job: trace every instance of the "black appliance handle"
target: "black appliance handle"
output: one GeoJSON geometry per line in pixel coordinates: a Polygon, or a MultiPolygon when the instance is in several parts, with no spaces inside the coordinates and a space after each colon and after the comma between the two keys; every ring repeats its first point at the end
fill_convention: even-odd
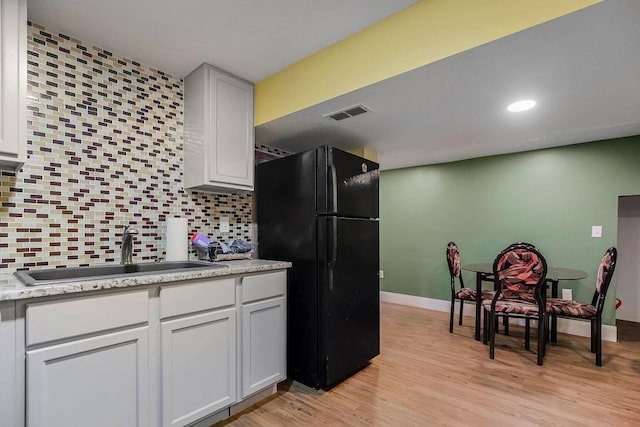
{"type": "Polygon", "coordinates": [[[328,197],[330,205],[327,210],[327,213],[332,214],[337,213],[337,173],[335,165],[333,161],[333,154],[330,149],[327,155],[328,178],[329,176],[330,181],[328,184],[328,197]]]}
{"type": "Polygon", "coordinates": [[[333,291],[334,287],[334,269],[336,261],[337,253],[337,217],[331,217],[330,245],[329,246],[330,250],[328,266],[328,281],[329,291],[333,291]]]}

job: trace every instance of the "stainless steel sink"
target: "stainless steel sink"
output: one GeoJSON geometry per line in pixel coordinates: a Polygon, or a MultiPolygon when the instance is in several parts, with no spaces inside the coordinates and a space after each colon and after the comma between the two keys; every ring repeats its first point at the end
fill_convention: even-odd
{"type": "Polygon", "coordinates": [[[44,270],[18,271],[13,274],[24,284],[29,286],[81,281],[85,280],[114,278],[159,273],[179,272],[183,270],[227,268],[227,265],[221,265],[208,262],[198,262],[183,261],[179,262],[146,263],[123,265],[118,264],[87,267],[48,269],[44,270]]]}

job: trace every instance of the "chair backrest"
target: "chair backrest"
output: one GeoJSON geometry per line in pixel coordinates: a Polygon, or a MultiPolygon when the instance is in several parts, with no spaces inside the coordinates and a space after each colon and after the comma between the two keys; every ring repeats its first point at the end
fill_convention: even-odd
{"type": "Polygon", "coordinates": [[[547,264],[545,259],[542,255],[533,245],[525,243],[514,243],[506,248],[498,254],[494,262],[493,266],[496,288],[501,295],[505,298],[516,298],[538,303],[541,307],[545,306],[543,295],[547,270],[547,264]]]}
{"type": "Polygon", "coordinates": [[[461,266],[460,255],[458,247],[456,243],[451,241],[447,245],[445,253],[450,274],[452,285],[454,284],[455,278],[459,279],[463,288],[464,286],[463,281],[461,273],[461,266]]]}
{"type": "Polygon", "coordinates": [[[616,266],[617,256],[617,249],[614,247],[610,247],[605,252],[598,269],[596,281],[596,287],[592,301],[592,305],[596,308],[598,313],[602,312],[606,295],[616,266]]]}
{"type": "Polygon", "coordinates": [[[535,245],[525,242],[517,242],[513,244],[516,245],[520,245],[524,247],[536,249],[537,250],[537,248],[535,246],[535,245]]]}

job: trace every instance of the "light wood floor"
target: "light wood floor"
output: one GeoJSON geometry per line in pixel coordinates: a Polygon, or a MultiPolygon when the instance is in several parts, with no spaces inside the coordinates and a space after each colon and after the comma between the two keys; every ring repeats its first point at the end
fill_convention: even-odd
{"type": "Polygon", "coordinates": [[[283,383],[277,392],[263,403],[219,424],[231,426],[537,426],[607,426],[640,425],[640,342],[603,343],[603,367],[595,367],[588,339],[559,334],[558,345],[549,346],[543,367],[536,366],[535,339],[529,352],[523,349],[522,330],[513,326],[510,336],[497,335],[496,360],[488,359],[488,348],[473,339],[472,318],[466,318],[462,327],[456,325],[453,335],[448,332],[448,314],[403,306],[383,303],[381,310],[381,355],[375,358],[369,366],[329,391],[314,391],[296,383],[283,383]]]}

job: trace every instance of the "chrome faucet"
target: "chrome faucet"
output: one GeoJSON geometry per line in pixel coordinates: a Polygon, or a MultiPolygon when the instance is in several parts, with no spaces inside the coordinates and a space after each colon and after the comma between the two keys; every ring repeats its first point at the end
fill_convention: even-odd
{"type": "Polygon", "coordinates": [[[137,235],[138,233],[137,229],[126,226],[124,230],[122,239],[121,248],[121,264],[125,265],[129,264],[133,264],[132,254],[133,252],[133,236],[137,235]]]}

